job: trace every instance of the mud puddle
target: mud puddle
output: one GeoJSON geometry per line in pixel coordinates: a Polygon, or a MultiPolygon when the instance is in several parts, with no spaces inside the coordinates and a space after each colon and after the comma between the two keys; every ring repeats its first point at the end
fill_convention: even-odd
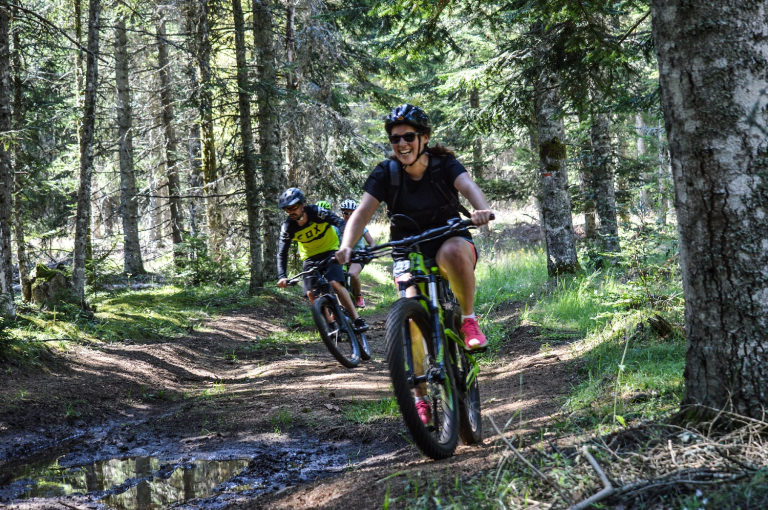
{"type": "Polygon", "coordinates": [[[363,460],[359,446],[348,443],[325,444],[311,437],[277,438],[275,442],[249,442],[234,446],[230,444],[218,451],[187,452],[181,457],[132,456],[95,460],[84,463],[82,452],[59,453],[52,457],[24,465],[17,465],[5,477],[11,481],[0,487],[0,503],[12,503],[31,498],[59,499],[75,495],[81,495],[105,508],[140,510],[162,508],[194,501],[195,508],[215,508],[229,501],[245,497],[252,499],[260,495],[279,491],[288,487],[338,473],[363,460]]]}

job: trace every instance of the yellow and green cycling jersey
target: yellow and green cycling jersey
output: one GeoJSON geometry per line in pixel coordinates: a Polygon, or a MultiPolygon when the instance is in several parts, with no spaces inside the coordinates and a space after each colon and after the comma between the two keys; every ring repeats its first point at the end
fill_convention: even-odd
{"type": "Polygon", "coordinates": [[[340,238],[334,226],[343,231],[345,224],[343,219],[331,211],[312,205],[308,205],[303,208],[307,217],[306,225],[301,226],[295,221],[288,219],[282,224],[279,241],[277,262],[278,278],[286,278],[287,259],[291,242],[295,240],[298,244],[300,258],[304,260],[326,252],[338,250],[340,243],[340,238]]]}

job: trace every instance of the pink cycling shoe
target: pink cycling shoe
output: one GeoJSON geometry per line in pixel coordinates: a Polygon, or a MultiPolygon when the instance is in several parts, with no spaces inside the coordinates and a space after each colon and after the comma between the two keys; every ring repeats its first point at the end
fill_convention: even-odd
{"type": "Polygon", "coordinates": [[[415,402],[416,411],[418,415],[422,422],[426,425],[431,421],[431,410],[428,402],[423,400],[419,400],[415,402]]]}
{"type": "Polygon", "coordinates": [[[480,329],[476,318],[466,318],[463,322],[460,330],[464,338],[465,346],[467,350],[479,350],[487,348],[487,339],[480,329]]]}

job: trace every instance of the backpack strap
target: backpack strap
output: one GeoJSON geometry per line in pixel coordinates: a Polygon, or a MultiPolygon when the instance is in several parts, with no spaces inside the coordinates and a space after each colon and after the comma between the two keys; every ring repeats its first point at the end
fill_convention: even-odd
{"type": "MultiPolygon", "coordinates": [[[[470,218],[471,214],[460,202],[455,194],[451,193],[446,187],[444,167],[446,158],[439,156],[430,156],[430,165],[429,169],[431,182],[442,198],[458,212],[470,218]]],[[[400,193],[402,179],[399,161],[390,158],[387,162],[389,171],[390,199],[391,209],[394,209],[398,197],[400,193]]]]}
{"type": "Polygon", "coordinates": [[[393,210],[400,193],[401,184],[400,163],[394,159],[389,159],[387,162],[388,164],[390,191],[389,204],[387,214],[391,217],[391,210],[393,210]]]}
{"type": "Polygon", "coordinates": [[[472,214],[461,204],[457,196],[448,190],[444,170],[446,158],[442,156],[430,156],[430,174],[433,184],[439,193],[447,203],[451,205],[458,212],[465,215],[468,219],[472,214]]]}

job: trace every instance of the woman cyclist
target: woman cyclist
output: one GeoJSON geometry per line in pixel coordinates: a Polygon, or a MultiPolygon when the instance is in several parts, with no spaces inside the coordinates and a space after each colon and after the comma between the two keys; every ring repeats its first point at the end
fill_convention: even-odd
{"type": "MultiPolygon", "coordinates": [[[[421,108],[407,104],[395,107],[385,119],[385,127],[393,152],[389,159],[377,164],[363,186],[364,193],[359,205],[348,219],[337,257],[342,264],[348,262],[352,249],[381,202],[387,202],[388,215],[403,214],[414,220],[393,225],[391,229],[391,240],[397,240],[445,224],[448,220],[459,216],[458,191],[467,199],[474,209],[470,216],[475,225],[487,224],[493,214],[483,193],[451,151],[440,145],[428,146],[432,129],[428,116],[421,108]]],[[[480,329],[474,311],[476,250],[469,231],[465,230],[452,237],[429,242],[422,245],[424,256],[435,259],[442,274],[448,279],[462,310],[462,333],[467,350],[485,349],[487,341],[480,329]]],[[[395,260],[393,273],[396,281],[409,279],[407,255],[392,253],[395,260]]],[[[414,295],[416,290],[411,288],[407,295],[414,295]]]]}

